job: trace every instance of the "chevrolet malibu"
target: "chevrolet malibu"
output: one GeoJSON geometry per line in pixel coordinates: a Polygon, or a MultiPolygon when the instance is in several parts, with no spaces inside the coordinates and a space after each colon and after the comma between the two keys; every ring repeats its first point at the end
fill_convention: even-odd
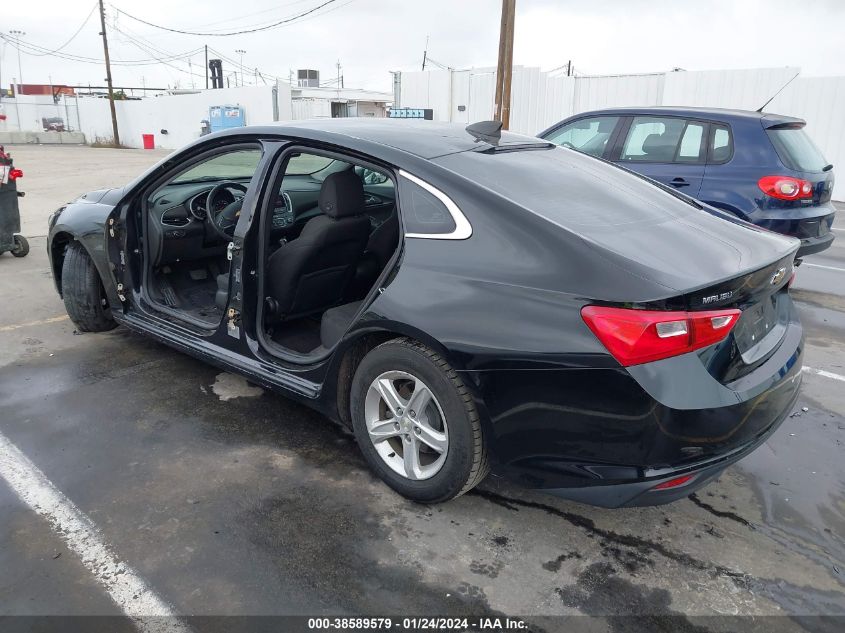
{"type": "Polygon", "coordinates": [[[803,331],[788,291],[799,241],[769,232],[604,161],[534,138],[503,132],[491,121],[463,127],[427,122],[351,119],[241,128],[207,136],[171,155],[126,187],[90,192],[55,212],[49,220],[48,249],[56,285],[71,318],[81,331],[105,331],[120,324],[305,403],[351,430],[372,472],[400,494],[423,503],[441,502],[471,490],[490,473],[563,497],[610,507],[664,503],[688,495],[767,440],[791,409],[800,389],[803,331]]]}

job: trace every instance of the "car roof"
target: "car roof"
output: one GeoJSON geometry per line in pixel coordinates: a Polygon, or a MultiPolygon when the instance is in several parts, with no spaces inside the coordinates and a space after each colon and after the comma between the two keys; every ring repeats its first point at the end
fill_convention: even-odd
{"type": "Polygon", "coordinates": [[[585,115],[608,114],[614,114],[625,115],[629,114],[642,115],[660,115],[694,117],[715,120],[729,121],[736,120],[756,120],[765,119],[764,127],[784,123],[806,123],[802,119],[778,114],[737,109],[705,107],[679,106],[650,106],[646,107],[619,107],[583,112],[573,116],[581,117],[585,115]]]}
{"type": "MultiPolygon", "coordinates": [[[[465,130],[466,125],[433,121],[378,118],[351,118],[346,118],[287,121],[271,125],[233,128],[217,134],[222,135],[232,134],[287,135],[331,143],[341,146],[355,148],[360,141],[395,149],[426,159],[480,148],[480,144],[465,130]]],[[[503,131],[500,145],[540,142],[536,138],[503,131]]]]}

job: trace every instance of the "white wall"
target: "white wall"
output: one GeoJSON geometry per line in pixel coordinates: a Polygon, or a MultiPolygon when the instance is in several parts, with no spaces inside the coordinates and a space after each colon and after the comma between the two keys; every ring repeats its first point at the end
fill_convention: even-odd
{"type": "Polygon", "coordinates": [[[316,118],[331,118],[331,102],[324,99],[317,99],[306,98],[302,99],[294,99],[291,104],[292,108],[292,120],[302,120],[316,118]]]}
{"type": "Polygon", "coordinates": [[[0,111],[7,116],[6,121],[0,121],[0,131],[26,131],[39,132],[43,130],[42,117],[59,117],[65,120],[66,128],[68,124],[68,115],[62,102],[56,104],[50,95],[19,95],[13,99],[3,98],[0,102],[0,111]]]}
{"type": "MultiPolygon", "coordinates": [[[[269,124],[276,120],[290,120],[292,116],[290,96],[290,87],[286,84],[279,84],[277,94],[278,119],[274,115],[274,86],[228,88],[204,91],[192,94],[171,95],[115,102],[121,143],[130,147],[142,147],[142,134],[154,134],[156,147],[176,149],[199,137],[201,120],[209,118],[209,107],[215,105],[238,105],[244,107],[247,125],[269,124]],[[169,133],[162,134],[163,129],[169,133]]],[[[113,137],[108,99],[78,97],[79,128],[85,135],[89,143],[98,139],[109,140],[113,137]]]]}
{"type": "MultiPolygon", "coordinates": [[[[566,77],[542,72],[538,69],[515,66],[512,83],[510,130],[533,135],[556,122],[579,112],[617,106],[653,106],[658,105],[716,107],[756,110],[780,90],[764,111],[804,118],[807,122],[806,130],[830,162],[845,173],[845,77],[801,77],[799,68],[789,67],[781,68],[702,71],[684,71],[639,75],[566,77]]],[[[401,72],[401,107],[433,108],[434,120],[464,123],[492,119],[495,84],[495,69],[486,68],[458,71],[445,70],[401,72]],[[462,113],[457,107],[461,105],[466,106],[462,113]]],[[[845,199],[845,178],[840,178],[834,192],[835,199],[845,199]]]]}
{"type": "Polygon", "coordinates": [[[806,131],[813,139],[826,158],[839,173],[838,182],[834,187],[833,195],[836,200],[845,200],[845,77],[809,77],[803,78],[799,76],[766,107],[766,111],[797,116],[807,121],[806,131]]]}
{"type": "Polygon", "coordinates": [[[757,110],[779,89],[800,72],[800,68],[790,67],[769,69],[745,69],[739,70],[670,72],[665,74],[665,85],[662,105],[706,106],[751,110],[757,110]]]}

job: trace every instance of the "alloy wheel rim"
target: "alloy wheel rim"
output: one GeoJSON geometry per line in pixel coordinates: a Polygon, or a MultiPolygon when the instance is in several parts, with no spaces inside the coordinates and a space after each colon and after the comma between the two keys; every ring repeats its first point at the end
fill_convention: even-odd
{"type": "Polygon", "coordinates": [[[389,371],[381,374],[373,380],[367,392],[364,409],[366,426],[369,437],[378,455],[390,469],[409,480],[424,480],[433,477],[442,468],[448,452],[449,438],[445,415],[437,399],[429,388],[422,380],[404,371],[389,371]]]}

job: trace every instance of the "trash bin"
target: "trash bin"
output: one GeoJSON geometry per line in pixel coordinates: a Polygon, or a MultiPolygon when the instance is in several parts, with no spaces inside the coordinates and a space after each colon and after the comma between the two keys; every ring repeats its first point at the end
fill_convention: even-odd
{"type": "Polygon", "coordinates": [[[152,134],[142,134],[143,149],[150,150],[155,148],[154,135],[152,134]]]}
{"type": "Polygon", "coordinates": [[[20,217],[18,203],[18,198],[24,195],[23,192],[17,190],[17,180],[23,177],[23,171],[14,167],[11,157],[5,153],[4,148],[0,145],[0,254],[8,251],[17,257],[25,257],[29,251],[29,245],[25,237],[19,234],[20,228],[20,217]]]}

